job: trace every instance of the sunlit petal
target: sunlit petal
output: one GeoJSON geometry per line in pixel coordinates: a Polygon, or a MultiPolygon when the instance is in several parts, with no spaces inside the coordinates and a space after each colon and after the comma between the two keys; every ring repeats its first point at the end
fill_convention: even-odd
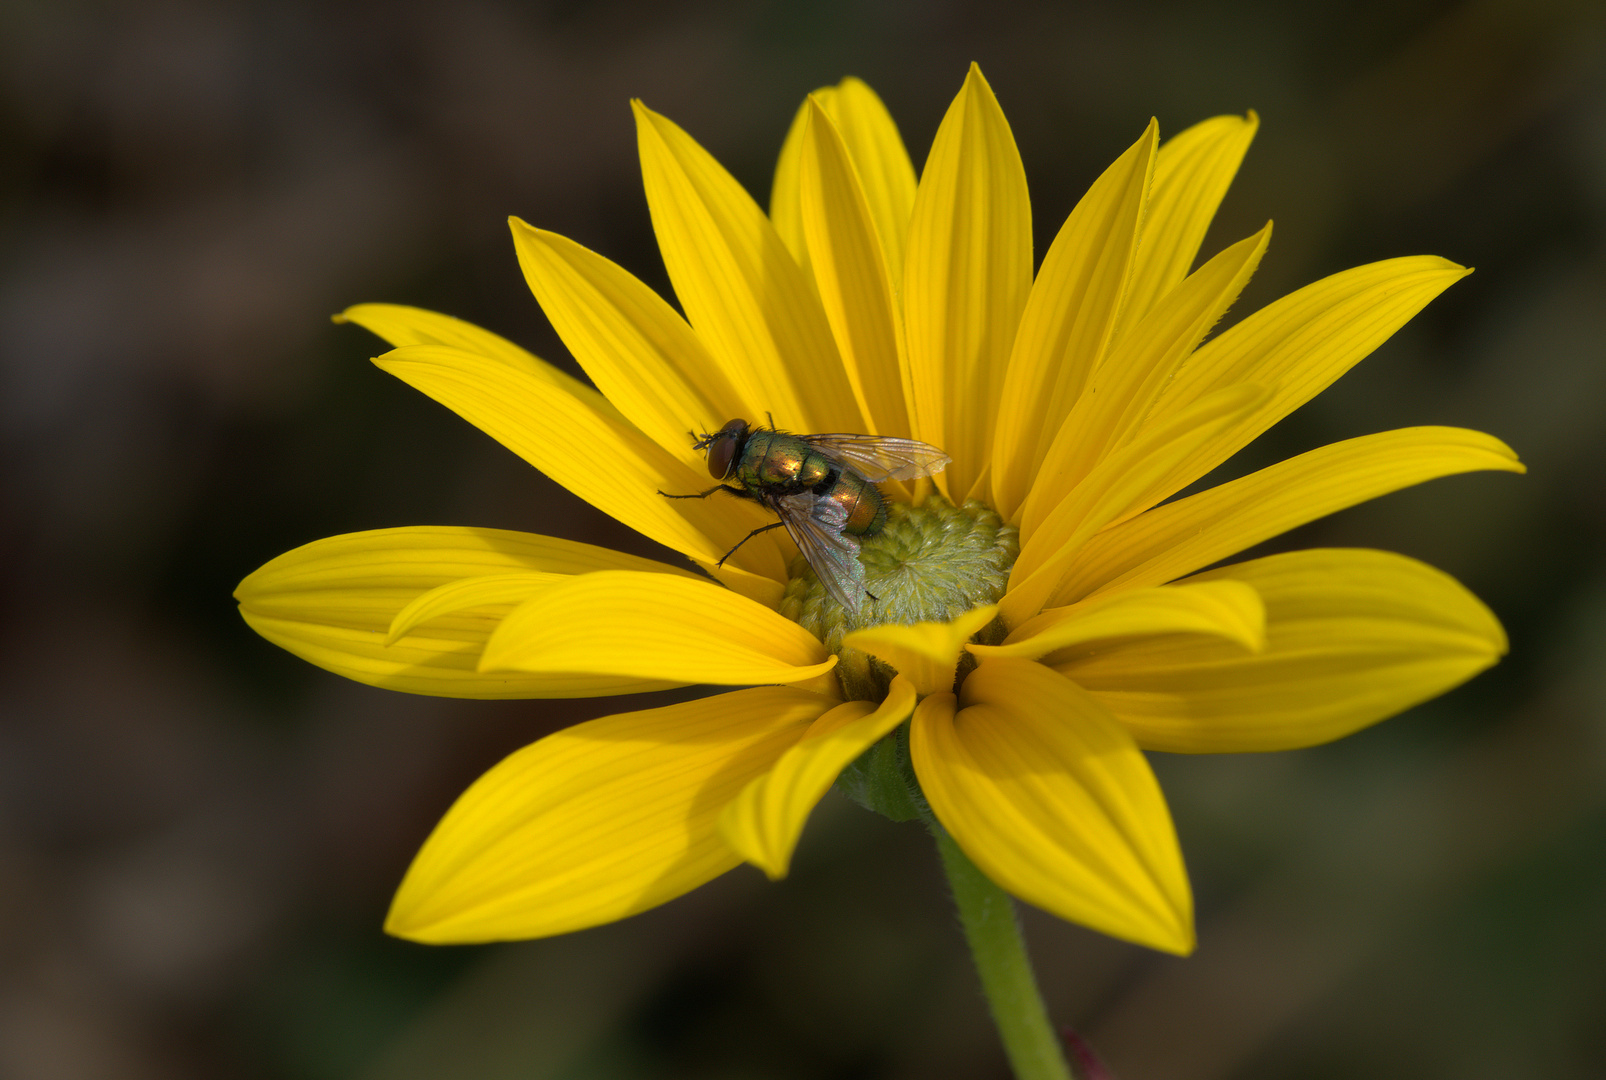
{"type": "Polygon", "coordinates": [[[715,561],[696,559],[696,563],[705,573],[730,589],[771,609],[778,609],[785,592],[786,583],[771,577],[752,573],[733,564],[733,560],[728,560],[722,565],[715,561]]]}
{"type": "Polygon", "coordinates": [[[915,437],[943,448],[955,460],[937,479],[938,488],[962,501],[988,463],[1004,374],[1032,277],[1032,244],[1029,202],[1024,172],[1009,126],[980,70],[973,64],[966,82],[942,121],[920,179],[910,225],[904,280],[906,336],[914,390],[915,437]]]}
{"type": "Polygon", "coordinates": [[[893,119],[879,97],[865,82],[849,76],[839,83],[835,94],[820,99],[836,126],[858,174],[884,251],[892,281],[902,282],[905,245],[917,187],[915,170],[893,119]]]}
{"type": "Polygon", "coordinates": [[[439,345],[482,354],[504,360],[518,366],[545,366],[528,351],[485,329],[451,316],[419,308],[392,304],[367,303],[352,306],[333,318],[336,323],[356,323],[398,348],[411,345],[439,345]]]}
{"type": "Polygon", "coordinates": [[[1416,427],[1380,433],[1331,444],[1188,497],[1160,506],[1095,536],[1085,545],[1053,599],[1068,604],[1090,594],[1142,587],[1176,579],[1307,522],[1393,491],[1442,476],[1480,470],[1525,471],[1506,444],[1481,432],[1449,427],[1416,427]]]}
{"type": "Polygon", "coordinates": [[[1021,316],[1000,398],[1001,418],[992,449],[992,490],[995,509],[1010,519],[1026,495],[1051,440],[1104,359],[1136,249],[1154,162],[1159,127],[1152,120],[1142,137],[1104,172],[1077,204],[1045,256],[1021,316]]]}
{"type": "MultiPolygon", "coordinates": [[[[892,281],[901,285],[904,249],[916,188],[916,173],[893,119],[875,92],[859,78],[847,77],[836,86],[817,89],[809,96],[831,117],[859,177],[892,281]]],[[[811,264],[803,232],[799,175],[800,154],[809,105],[807,101],[794,118],[779,157],[772,191],[770,215],[778,233],[806,270],[811,264]]]]}
{"type": "Polygon", "coordinates": [[[814,102],[802,149],[800,167],[803,224],[819,294],[869,434],[909,438],[912,430],[906,404],[911,394],[909,369],[903,350],[901,310],[867,199],[841,136],[821,106],[814,102]]]}
{"type": "Polygon", "coordinates": [[[1471,271],[1439,257],[1422,256],[1387,260],[1335,274],[1303,288],[1250,315],[1201,347],[1181,368],[1155,404],[1148,423],[1162,423],[1205,395],[1249,380],[1272,388],[1273,394],[1254,414],[1219,434],[1155,485],[1146,502],[1156,504],[1206,473],[1326,387],[1378,347],[1442,291],[1471,271]]]}
{"type": "MultiPolygon", "coordinates": [[[[810,110],[809,98],[805,100],[794,116],[783,142],[772,184],[769,216],[776,233],[803,269],[805,278],[812,280],[807,244],[802,225],[800,166],[803,138],[810,110]]],[[[827,100],[836,95],[836,87],[823,87],[814,91],[811,97],[827,100]]]]}
{"type": "Polygon", "coordinates": [[[999,607],[1004,624],[1012,629],[1050,603],[1081,547],[1100,530],[1143,507],[1141,501],[1155,477],[1174,467],[1174,463],[1195,453],[1198,447],[1260,406],[1267,395],[1265,389],[1251,384],[1229,388],[1198,402],[1193,408],[1172,418],[1169,423],[1151,428],[1119,452],[1104,459],[1045,519],[1043,525],[1026,541],[1010,575],[1009,588],[999,607]]]}
{"type": "Polygon", "coordinates": [[[1153,184],[1139,246],[1116,334],[1117,340],[1147,315],[1153,306],[1187,276],[1209,226],[1258,128],[1258,118],[1252,110],[1246,117],[1220,116],[1198,123],[1161,144],[1155,167],[1153,184]]]}
{"type": "Polygon", "coordinates": [[[1226,249],[1167,295],[1141,323],[1115,345],[1110,360],[1094,373],[1088,392],[1079,398],[1049,445],[1019,516],[1023,538],[1030,538],[1045,516],[1103,459],[1128,442],[1139,431],[1157,399],[1181,365],[1234,300],[1257,266],[1271,234],[1269,225],[1259,233],[1226,249]]]}
{"type": "Polygon", "coordinates": [[[797,744],[785,752],[771,771],[751,782],[725,809],[719,821],[720,834],[738,854],[776,880],[786,875],[791,857],[810,812],[848,764],[910,716],[915,704],[916,692],[907,679],[894,678],[886,698],[878,704],[866,701],[848,701],[820,717],[797,744]]]}
{"type": "MultiPolygon", "coordinates": [[[[517,364],[458,349],[421,345],[398,348],[374,360],[377,365],[447,406],[583,499],[650,538],[694,558],[716,561],[755,526],[752,508],[720,495],[706,499],[667,499],[659,492],[691,493],[707,489],[710,478],[644,436],[597,393],[538,361],[517,364]]],[[[775,545],[747,544],[733,557],[740,566],[781,581],[787,574],[775,545]]]]}
{"type": "MultiPolygon", "coordinates": [[[[698,487],[672,492],[683,495],[707,487],[704,452],[692,449],[693,437],[736,417],[759,417],[764,403],[743,401],[713,362],[693,330],[656,293],[614,263],[565,238],[512,219],[515,247],[530,287],[567,346],[598,387],[626,418],[698,478],[698,487]]],[[[783,532],[771,531],[751,538],[721,578],[735,589],[771,605],[778,599],[776,573],[796,551],[783,532]],[[776,548],[775,556],[764,553],[763,548],[776,548]]],[[[719,496],[711,507],[676,507],[700,528],[735,527],[718,538],[731,543],[772,520],[756,503],[719,496]]]]}
{"type": "Polygon", "coordinates": [[[1036,659],[1073,646],[1125,638],[1178,634],[1199,634],[1221,639],[1253,652],[1265,647],[1265,608],[1252,586],[1238,581],[1213,581],[1128,591],[1069,607],[1048,609],[1017,627],[1000,646],[970,644],[965,647],[982,659],[1001,657],[1036,659]]]}
{"type": "Polygon", "coordinates": [[[549,537],[501,530],[448,527],[414,527],[348,534],[320,540],[279,556],[245,579],[236,592],[244,618],[264,637],[320,667],[367,684],[421,694],[483,698],[573,697],[645,691],[678,684],[681,680],[566,673],[479,673],[478,664],[486,641],[513,603],[488,603],[435,616],[387,645],[388,632],[400,613],[419,598],[452,583],[500,575],[576,575],[601,570],[628,570],[690,578],[688,571],[600,547],[549,537]]]}
{"type": "Polygon", "coordinates": [[[803,272],[761,209],[718,162],[676,125],[636,102],[638,144],[649,205],[665,264],[686,316],[743,401],[764,403],[781,427],[809,432],[860,431],[864,425],[819,301],[803,272]]]}
{"type": "Polygon", "coordinates": [[[837,661],[809,631],[756,602],[703,580],[633,572],[603,572],[580,576],[549,589],[509,613],[486,645],[481,665],[484,671],[577,672],[727,685],[800,682],[826,672],[837,661]]]}
{"type": "Polygon", "coordinates": [[[569,575],[531,571],[470,577],[446,583],[424,593],[401,609],[391,621],[384,644],[391,645],[419,626],[442,615],[488,605],[506,605],[506,610],[544,591],[553,585],[568,579],[569,575]]]}
{"type": "Polygon", "coordinates": [[[489,941],[549,936],[612,921],[649,909],[686,892],[737,865],[738,857],[720,838],[715,827],[721,809],[752,780],[765,772],[835,700],[792,688],[764,686],[658,709],[613,715],[558,732],[510,756],[471,786],[446,814],[415,859],[393,903],[386,929],[395,935],[432,943],[489,941]]]}
{"type": "Polygon", "coordinates": [[[644,433],[695,470],[702,469],[703,453],[692,449],[689,433],[715,429],[732,417],[757,416],[761,403],[743,400],[712,361],[699,338],[674,309],[643,283],[614,263],[572,241],[514,218],[510,222],[515,248],[529,287],[569,350],[607,400],[644,433]]]}
{"type": "Polygon", "coordinates": [[[933,812],[973,862],[1009,892],[1052,913],[1117,937],[1175,953],[1188,953],[1194,945],[1191,894],[1169,813],[1149,766],[1124,728],[1090,696],[1043,666],[1019,659],[986,660],[967,678],[957,716],[952,695],[928,696],[915,711],[910,740],[912,762],[933,812]]]}
{"type": "Polygon", "coordinates": [[[966,643],[996,617],[996,606],[988,605],[969,611],[949,622],[928,621],[910,625],[886,624],[854,631],[844,636],[842,644],[845,648],[858,649],[884,661],[909,680],[921,695],[952,691],[958,662],[966,643]]]}
{"type": "Polygon", "coordinates": [[[1293,552],[1226,567],[1190,578],[1190,582],[1241,582],[1253,587],[1267,606],[1267,645],[1258,655],[1196,634],[1108,644],[1056,663],[1057,669],[1093,694],[1149,748],[1180,752],[1237,752],[1288,749],[1328,742],[1448,690],[1496,662],[1506,649],[1506,637],[1489,609],[1446,574],[1403,556],[1379,551],[1327,549],[1293,552]]]}

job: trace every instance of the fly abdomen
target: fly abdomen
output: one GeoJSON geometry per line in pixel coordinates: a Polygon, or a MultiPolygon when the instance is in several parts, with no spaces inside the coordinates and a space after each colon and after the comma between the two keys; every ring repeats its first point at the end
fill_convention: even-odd
{"type": "Polygon", "coordinates": [[[878,489],[868,482],[849,472],[844,472],[837,484],[821,496],[836,502],[841,506],[844,517],[842,532],[853,535],[872,535],[880,530],[886,519],[885,503],[878,489]]]}

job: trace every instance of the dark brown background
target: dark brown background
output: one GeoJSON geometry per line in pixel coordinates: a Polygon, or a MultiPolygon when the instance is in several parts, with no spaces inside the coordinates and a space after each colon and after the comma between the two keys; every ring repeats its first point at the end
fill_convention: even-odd
{"type": "Polygon", "coordinates": [[[36,1080],[147,1078],[993,1078],[1005,1076],[925,838],[830,797],[810,822],[791,879],[774,886],[746,867],[659,912],[563,939],[493,948],[427,949],[379,934],[388,894],[433,819],[478,771],[546,730],[617,708],[604,701],[487,704],[408,697],[346,683],[278,652],[240,624],[228,595],[237,579],[279,551],[330,533],[397,524],[452,523],[524,528],[646,549],[471,428],[366,363],[379,344],[328,315],[357,300],[411,302],[464,316],[569,364],[521,282],[503,221],[510,212],[579,239],[661,286],[626,103],[635,94],[682,124],[766,201],[773,156],[802,94],[851,72],[879,88],[919,160],[970,59],[981,62],[1014,126],[1031,180],[1041,250],[1085,185],[1157,115],[1166,133],[1218,112],[1259,109],[1265,123],[1207,249],[1277,220],[1272,249],[1240,312],[1344,266],[1400,254],[1437,253],[1479,268],[1356,371],[1233,465],[1242,469],[1336,438],[1414,423],[1464,423],[1508,439],[1533,473],[1452,478],[1336,516],[1283,542],[1387,547],[1434,561],[1481,593],[1512,632],[1511,659],[1459,692],[1334,746],[1275,756],[1158,759],[1198,891],[1201,948],[1192,960],[1167,959],[1028,912],[1027,925],[1056,1018],[1085,1031],[1126,1080],[1606,1077],[1606,498],[1606,21],[1599,0],[1377,0],[1352,4],[775,2],[759,4],[271,3],[0,2],[0,869],[0,1076],[36,1080]]]}

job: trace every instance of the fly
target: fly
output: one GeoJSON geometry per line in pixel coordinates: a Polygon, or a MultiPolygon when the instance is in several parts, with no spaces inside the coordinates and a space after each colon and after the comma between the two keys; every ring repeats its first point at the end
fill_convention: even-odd
{"type": "Polygon", "coordinates": [[[887,514],[885,499],[875,485],[888,480],[909,480],[939,472],[952,460],[940,448],[915,440],[856,434],[793,434],[769,428],[753,428],[743,419],[731,419],[717,432],[694,436],[693,449],[706,450],[709,473],[722,482],[701,493],[663,496],[671,498],[705,498],[721,491],[763,504],[781,520],[750,532],[718,561],[720,566],[752,537],[783,525],[830,595],[856,615],[864,589],[864,569],[858,558],[861,537],[872,536],[883,528],[887,514]]]}

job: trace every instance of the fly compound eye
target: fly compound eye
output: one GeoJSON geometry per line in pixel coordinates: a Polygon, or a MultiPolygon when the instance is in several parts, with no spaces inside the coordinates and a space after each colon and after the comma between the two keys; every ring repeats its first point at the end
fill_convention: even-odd
{"type": "Polygon", "coordinates": [[[741,440],[747,429],[747,421],[740,419],[732,419],[710,441],[707,460],[709,473],[716,479],[725,479],[729,474],[741,440]]]}

